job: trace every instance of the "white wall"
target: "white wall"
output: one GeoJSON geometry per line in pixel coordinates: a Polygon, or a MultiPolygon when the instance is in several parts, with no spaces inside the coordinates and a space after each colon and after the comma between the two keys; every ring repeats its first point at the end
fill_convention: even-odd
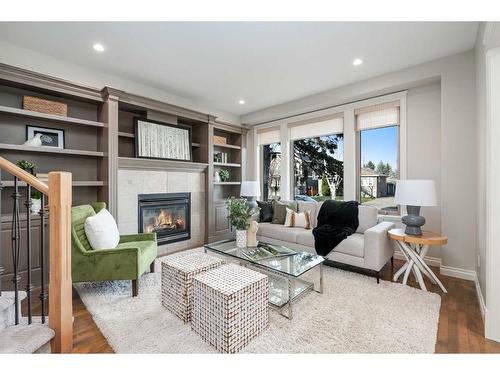
{"type": "MultiPolygon", "coordinates": [[[[353,84],[242,116],[242,124],[257,124],[313,110],[340,105],[355,101],[403,90],[408,90],[408,168],[408,178],[434,178],[440,186],[440,207],[423,211],[428,217],[430,226],[435,230],[440,230],[449,237],[449,241],[436,256],[440,255],[444,266],[463,269],[474,272],[477,242],[476,228],[477,188],[476,177],[477,159],[475,97],[475,76],[474,51],[465,52],[353,84]],[[440,91],[436,82],[441,82],[440,91]]],[[[248,161],[255,159],[249,156],[248,161]]],[[[250,164],[250,171],[254,169],[250,164]]]]}
{"type": "Polygon", "coordinates": [[[481,23],[475,50],[476,74],[476,104],[477,108],[478,140],[477,146],[478,150],[477,180],[478,182],[478,213],[477,228],[478,232],[477,251],[479,258],[476,265],[476,269],[483,299],[486,300],[486,49],[483,42],[485,27],[485,23],[481,23]]]}
{"type": "MultiPolygon", "coordinates": [[[[408,90],[407,101],[407,179],[431,179],[435,181],[437,193],[438,202],[441,202],[441,89],[440,84],[438,83],[408,90]]],[[[426,219],[425,229],[441,233],[441,210],[439,206],[437,207],[422,207],[421,213],[426,219]]],[[[441,257],[440,249],[431,248],[428,255],[434,257],[441,257]]]]}
{"type": "Polygon", "coordinates": [[[41,53],[4,42],[0,40],[0,63],[6,64],[22,68],[63,79],[80,84],[100,89],[105,86],[109,86],[118,89],[131,93],[151,98],[171,104],[176,105],[209,114],[217,116],[220,120],[232,123],[239,124],[240,120],[239,116],[205,105],[204,103],[175,95],[161,89],[145,85],[117,76],[104,73],[100,71],[90,69],[57,59],[41,53]]]}

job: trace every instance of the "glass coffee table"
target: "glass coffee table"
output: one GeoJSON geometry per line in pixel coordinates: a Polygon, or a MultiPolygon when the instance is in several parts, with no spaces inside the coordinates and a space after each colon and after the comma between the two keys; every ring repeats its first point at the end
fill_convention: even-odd
{"type": "Polygon", "coordinates": [[[295,251],[284,246],[265,243],[260,242],[257,247],[237,248],[235,240],[225,240],[209,244],[204,246],[205,252],[210,251],[215,253],[233,258],[238,261],[240,265],[254,267],[258,269],[269,277],[269,300],[271,307],[275,308],[285,317],[292,319],[293,315],[292,307],[293,303],[310,291],[323,292],[323,262],[326,260],[321,256],[316,255],[306,252],[295,251]],[[314,282],[306,281],[300,277],[312,269],[319,269],[319,289],[315,289],[314,282]],[[283,314],[286,309],[287,314],[283,314]]]}

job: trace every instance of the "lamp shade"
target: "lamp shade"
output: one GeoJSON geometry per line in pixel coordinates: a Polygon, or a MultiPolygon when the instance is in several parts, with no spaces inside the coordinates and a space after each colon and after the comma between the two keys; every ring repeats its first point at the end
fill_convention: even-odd
{"type": "Polygon", "coordinates": [[[260,196],[260,183],[257,181],[242,181],[241,186],[240,195],[243,197],[256,197],[260,196]]]}
{"type": "Polygon", "coordinates": [[[396,190],[394,199],[396,204],[415,206],[436,206],[437,204],[435,184],[433,180],[398,180],[396,184],[396,190]]]}

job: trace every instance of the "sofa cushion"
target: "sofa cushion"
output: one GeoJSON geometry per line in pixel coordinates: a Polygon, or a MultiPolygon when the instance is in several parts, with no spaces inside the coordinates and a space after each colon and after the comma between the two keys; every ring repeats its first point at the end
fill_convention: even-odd
{"type": "Polygon", "coordinates": [[[282,225],[278,224],[264,223],[260,223],[257,235],[293,243],[296,243],[297,236],[307,230],[303,228],[285,227],[282,225]]]}
{"type": "Polygon", "coordinates": [[[358,205],[358,216],[359,224],[356,233],[364,233],[368,229],[376,225],[378,220],[378,210],[375,206],[362,205],[358,205]]]}
{"type": "Polygon", "coordinates": [[[286,209],[288,208],[296,212],[298,211],[298,207],[297,202],[293,201],[273,201],[273,216],[272,223],[275,224],[283,224],[285,223],[286,213],[286,209]]]}
{"type": "Polygon", "coordinates": [[[273,206],[271,201],[257,201],[258,206],[260,210],[259,221],[262,222],[271,222],[273,217],[273,206]]]}
{"type": "Polygon", "coordinates": [[[323,203],[324,202],[313,202],[299,201],[298,204],[298,212],[310,211],[310,215],[311,225],[312,228],[316,227],[317,223],[317,217],[320,209],[323,203]]]}
{"type": "Polygon", "coordinates": [[[314,245],[314,237],[312,231],[313,230],[307,230],[303,232],[298,234],[297,233],[296,243],[302,245],[307,246],[312,248],[316,247],[314,245]]]}
{"type": "Polygon", "coordinates": [[[364,257],[364,235],[358,233],[354,233],[341,242],[333,250],[333,252],[337,252],[354,256],[362,258],[364,257]]]}

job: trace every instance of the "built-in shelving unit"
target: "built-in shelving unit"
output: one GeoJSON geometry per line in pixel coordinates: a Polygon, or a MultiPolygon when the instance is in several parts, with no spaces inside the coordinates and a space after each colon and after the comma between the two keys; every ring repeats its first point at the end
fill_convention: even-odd
{"type": "Polygon", "coordinates": [[[243,155],[242,151],[245,146],[245,138],[246,130],[242,128],[214,122],[210,124],[210,153],[209,194],[210,201],[207,220],[209,224],[209,242],[211,242],[229,238],[233,235],[227,219],[228,214],[226,206],[226,202],[227,198],[240,196],[240,187],[243,176],[242,166],[243,162],[243,155]],[[227,170],[229,173],[229,180],[216,182],[214,176],[222,170],[227,170]]]}
{"type": "MultiPolygon", "coordinates": [[[[71,172],[73,180],[73,204],[76,205],[101,200],[107,201],[106,192],[109,178],[107,169],[108,147],[101,139],[105,139],[109,131],[107,119],[103,114],[107,109],[103,104],[104,100],[100,90],[57,82],[52,85],[47,82],[55,79],[40,76],[28,83],[24,78],[21,82],[2,80],[0,84],[0,155],[14,163],[24,159],[36,165],[35,173],[46,173],[57,170],[71,172]],[[26,140],[28,125],[38,127],[61,130],[64,132],[64,148],[42,146],[38,147],[23,145],[26,140]],[[61,102],[67,105],[67,116],[32,111],[23,108],[23,99],[25,95],[61,102]]],[[[10,197],[13,186],[12,176],[3,174],[1,178],[3,186],[2,203],[2,215],[10,215],[12,208],[10,197]]],[[[19,184],[23,197],[26,189],[23,184],[19,184]]],[[[0,75],[9,69],[0,65],[0,75]]]]}

